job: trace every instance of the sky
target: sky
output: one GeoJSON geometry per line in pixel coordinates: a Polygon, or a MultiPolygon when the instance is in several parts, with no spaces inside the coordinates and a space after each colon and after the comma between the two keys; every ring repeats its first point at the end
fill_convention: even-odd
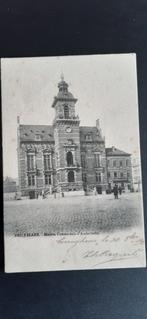
{"type": "Polygon", "coordinates": [[[18,174],[17,163],[17,116],[20,116],[20,124],[40,124],[51,125],[54,118],[54,110],[51,106],[54,97],[58,91],[57,86],[63,72],[65,81],[69,84],[69,90],[78,100],[76,104],[76,113],[80,118],[80,125],[87,126],[95,126],[96,121],[99,117],[102,131],[106,141],[106,147],[114,146],[120,149],[135,155],[139,155],[139,138],[137,81],[136,70],[136,54],[111,54],[109,55],[98,55],[54,57],[24,58],[7,58],[1,60],[2,74],[2,118],[3,140],[3,175],[17,178],[18,174]]]}

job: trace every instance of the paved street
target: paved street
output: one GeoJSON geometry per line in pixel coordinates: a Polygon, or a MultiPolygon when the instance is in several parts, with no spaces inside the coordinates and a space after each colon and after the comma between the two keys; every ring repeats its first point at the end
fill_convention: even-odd
{"type": "Polygon", "coordinates": [[[10,234],[14,234],[20,236],[28,236],[35,233],[42,235],[44,235],[81,234],[97,234],[101,232],[109,232],[121,229],[124,230],[137,225],[141,223],[141,213],[140,194],[136,193],[122,194],[118,200],[114,200],[113,195],[106,195],[60,198],[50,198],[42,200],[31,200],[9,201],[5,202],[4,205],[5,233],[10,234]]]}

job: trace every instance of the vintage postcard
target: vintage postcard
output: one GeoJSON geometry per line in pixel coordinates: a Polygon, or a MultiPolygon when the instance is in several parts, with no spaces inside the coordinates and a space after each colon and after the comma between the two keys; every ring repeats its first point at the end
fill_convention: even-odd
{"type": "Polygon", "coordinates": [[[102,55],[26,58],[6,58],[1,60],[2,112],[3,152],[4,217],[5,271],[10,272],[45,271],[140,267],[146,267],[143,207],[143,195],[141,173],[138,104],[136,60],[136,54],[113,54],[102,55]]]}

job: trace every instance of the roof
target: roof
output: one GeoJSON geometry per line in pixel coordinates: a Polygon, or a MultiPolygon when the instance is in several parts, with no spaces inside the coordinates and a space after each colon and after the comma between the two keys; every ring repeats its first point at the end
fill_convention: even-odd
{"type": "Polygon", "coordinates": [[[65,102],[68,101],[72,101],[76,102],[77,101],[76,97],[75,99],[72,93],[67,91],[68,92],[58,92],[57,96],[55,96],[52,104],[52,107],[56,107],[55,106],[58,100],[65,101],[65,102]]]}
{"type": "Polygon", "coordinates": [[[104,140],[104,139],[101,135],[101,134],[97,128],[98,127],[92,126],[93,127],[89,126],[80,126],[80,139],[81,141],[85,141],[85,138],[87,135],[91,135],[91,140],[105,141],[104,140]]]}
{"type": "Polygon", "coordinates": [[[109,156],[130,156],[131,154],[124,151],[120,150],[113,146],[109,148],[106,148],[106,155],[109,156]]]}
{"type": "Polygon", "coordinates": [[[36,140],[41,141],[39,140],[46,142],[54,142],[54,135],[53,126],[49,125],[21,125],[19,126],[20,130],[20,140],[23,141],[34,141],[32,140],[38,141],[36,140]]]}
{"type": "Polygon", "coordinates": [[[61,99],[59,98],[63,99],[67,99],[65,100],[71,99],[75,99],[72,93],[70,92],[58,92],[57,97],[57,98],[61,99]]]}
{"type": "MultiPolygon", "coordinates": [[[[53,126],[49,125],[21,125],[19,126],[20,130],[20,140],[21,142],[38,141],[50,142],[54,142],[54,133],[53,126]]],[[[80,126],[80,137],[81,143],[83,140],[84,142],[87,135],[91,135],[90,136],[89,142],[91,140],[104,141],[104,140],[97,128],[98,127],[80,126]]]]}

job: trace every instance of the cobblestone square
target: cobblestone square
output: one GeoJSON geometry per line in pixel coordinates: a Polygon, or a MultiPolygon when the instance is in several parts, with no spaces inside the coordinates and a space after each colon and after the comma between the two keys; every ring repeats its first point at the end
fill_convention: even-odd
{"type": "Polygon", "coordinates": [[[4,205],[5,233],[10,235],[25,236],[33,236],[33,234],[46,235],[46,236],[53,235],[60,235],[91,234],[97,234],[103,232],[112,232],[116,230],[124,230],[139,225],[141,222],[141,209],[140,193],[133,194],[122,194],[117,201],[115,200],[112,194],[110,195],[89,196],[57,198],[50,198],[42,200],[32,200],[10,201],[5,202],[4,205]]]}

